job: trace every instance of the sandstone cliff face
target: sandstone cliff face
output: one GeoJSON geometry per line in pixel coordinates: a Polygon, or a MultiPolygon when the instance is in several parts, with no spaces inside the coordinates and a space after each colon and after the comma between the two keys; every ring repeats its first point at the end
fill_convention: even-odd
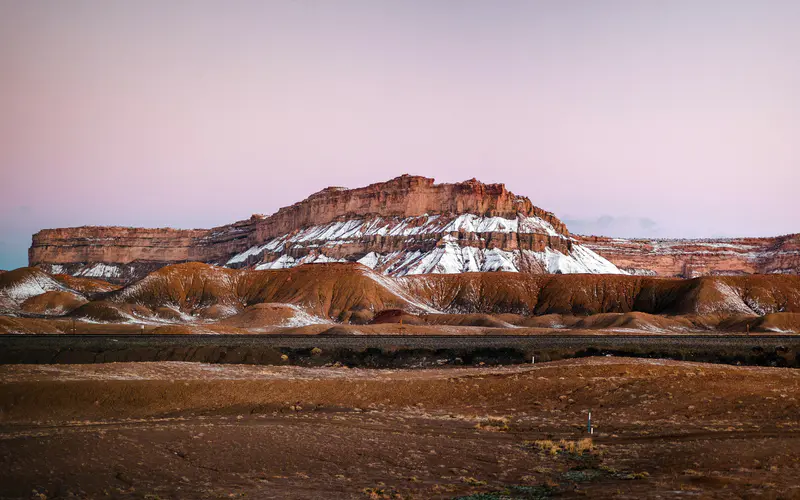
{"type": "Polygon", "coordinates": [[[140,277],[164,265],[177,262],[196,261],[208,262],[225,258],[249,246],[255,231],[256,218],[209,230],[205,229],[184,230],[168,228],[155,229],[120,227],[88,227],[49,229],[43,230],[33,235],[29,255],[30,265],[44,266],[54,273],[64,272],[69,274],[111,278],[117,281],[130,277],[140,277]],[[94,264],[116,265],[116,269],[98,267],[94,264]]]}
{"type": "Polygon", "coordinates": [[[688,278],[707,275],[768,274],[800,274],[800,234],[767,238],[710,239],[696,240],[640,239],[627,239],[590,236],[575,236],[576,240],[612,262],[620,268],[634,274],[684,277],[688,278]]]}
{"type": "Polygon", "coordinates": [[[507,190],[503,184],[484,184],[474,179],[465,182],[452,184],[434,184],[434,179],[416,176],[404,175],[388,182],[372,184],[363,188],[351,189],[331,187],[312,195],[303,201],[281,209],[275,214],[259,222],[256,239],[262,241],[286,234],[296,229],[309,226],[320,225],[339,220],[373,216],[406,218],[417,217],[427,214],[459,214],[470,213],[491,217],[516,218],[518,213],[541,218],[550,223],[560,235],[569,235],[566,226],[551,213],[534,206],[528,198],[517,196],[507,190]]]}

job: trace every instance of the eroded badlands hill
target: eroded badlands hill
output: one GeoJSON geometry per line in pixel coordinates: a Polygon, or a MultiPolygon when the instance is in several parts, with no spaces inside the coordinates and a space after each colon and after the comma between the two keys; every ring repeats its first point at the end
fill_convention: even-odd
{"type": "Polygon", "coordinates": [[[265,328],[327,325],[320,332],[336,323],[366,325],[404,322],[409,325],[504,328],[518,327],[595,329],[600,328],[625,328],[643,331],[692,331],[712,329],[742,331],[800,332],[800,276],[779,275],[704,277],[689,280],[620,275],[552,275],[502,272],[420,275],[388,277],[360,264],[346,263],[313,264],[274,270],[231,269],[200,263],[187,263],[165,267],[124,288],[101,287],[100,281],[74,278],[64,281],[35,268],[23,268],[0,276],[0,311],[21,319],[0,319],[0,331],[24,333],[28,331],[63,331],[71,325],[24,325],[28,319],[70,317],[86,322],[162,325],[215,325],[242,329],[242,333],[261,331],[265,328]]]}

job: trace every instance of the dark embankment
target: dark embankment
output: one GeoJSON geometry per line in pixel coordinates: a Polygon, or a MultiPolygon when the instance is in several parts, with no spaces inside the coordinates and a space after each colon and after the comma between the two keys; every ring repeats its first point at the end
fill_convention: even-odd
{"type": "Polygon", "coordinates": [[[457,365],[496,365],[530,363],[533,358],[544,361],[576,357],[609,355],[762,366],[800,367],[800,337],[790,336],[613,336],[585,336],[581,335],[524,337],[520,336],[381,336],[359,337],[201,335],[179,336],[135,335],[127,336],[42,335],[38,336],[0,336],[0,364],[78,364],[133,361],[176,361],[243,364],[323,366],[337,363],[353,367],[394,368],[457,365]]]}

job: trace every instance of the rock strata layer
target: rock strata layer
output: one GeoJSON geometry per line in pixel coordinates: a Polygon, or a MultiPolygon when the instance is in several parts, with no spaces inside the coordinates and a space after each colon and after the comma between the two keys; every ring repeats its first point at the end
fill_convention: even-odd
{"type": "Polygon", "coordinates": [[[800,274],[800,234],[766,238],[704,239],[691,240],[683,239],[627,239],[586,236],[575,237],[579,242],[631,274],[683,277],[687,278],[710,275],[775,274],[800,274]]]}

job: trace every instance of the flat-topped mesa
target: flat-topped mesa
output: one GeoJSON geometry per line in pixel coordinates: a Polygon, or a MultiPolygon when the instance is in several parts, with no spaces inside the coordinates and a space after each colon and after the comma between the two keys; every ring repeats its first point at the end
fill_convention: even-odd
{"type": "Polygon", "coordinates": [[[81,262],[128,263],[137,261],[174,262],[215,259],[222,257],[249,243],[248,239],[254,230],[256,218],[213,229],[138,228],[111,226],[88,226],[42,230],[33,235],[29,256],[30,266],[42,263],[67,264],[81,262]]]}
{"type": "Polygon", "coordinates": [[[255,215],[246,220],[215,228],[185,230],[168,228],[90,227],[47,229],[33,235],[29,256],[30,265],[37,265],[49,271],[104,278],[121,283],[167,264],[190,261],[246,266],[269,262],[283,256],[285,265],[296,265],[322,256],[323,260],[357,260],[369,253],[391,253],[394,260],[407,251],[423,254],[444,245],[447,233],[458,234],[458,246],[515,251],[522,249],[543,252],[547,247],[568,254],[572,246],[566,226],[551,213],[534,206],[529,199],[509,192],[503,184],[483,184],[475,179],[453,184],[435,184],[434,179],[418,176],[404,175],[388,181],[354,189],[328,187],[269,216],[255,215]],[[318,228],[337,222],[370,226],[374,232],[319,232],[318,228]],[[304,232],[310,233],[301,243],[286,241],[287,237],[304,232]],[[280,247],[259,250],[266,242],[284,241],[280,247]],[[244,252],[245,258],[235,259],[244,252]]]}
{"type": "Polygon", "coordinates": [[[414,274],[501,271],[536,273],[622,273],[693,276],[703,274],[771,273],[799,273],[800,246],[796,237],[710,241],[686,241],[632,240],[573,236],[556,216],[533,205],[529,199],[509,192],[503,184],[485,184],[473,179],[464,182],[436,184],[432,178],[404,175],[388,181],[352,189],[331,186],[269,216],[254,215],[248,219],[211,229],[156,229],[113,227],[85,227],[42,230],[34,235],[29,254],[30,265],[37,265],[49,272],[101,278],[117,283],[129,282],[163,266],[188,261],[197,261],[239,268],[277,269],[309,263],[357,262],[387,275],[400,276],[414,274]]]}
{"type": "Polygon", "coordinates": [[[101,278],[117,283],[122,283],[139,278],[163,266],[180,262],[195,261],[210,262],[223,259],[251,245],[250,237],[254,234],[256,218],[212,229],[138,228],[110,226],[87,226],[41,230],[32,236],[32,244],[28,252],[30,266],[38,266],[49,272],[101,278]]]}
{"type": "Polygon", "coordinates": [[[518,196],[507,190],[503,184],[483,184],[475,179],[453,184],[435,184],[434,179],[418,176],[404,175],[386,182],[372,184],[362,188],[348,189],[337,187],[329,187],[310,196],[302,201],[280,210],[258,224],[256,239],[263,241],[286,234],[297,229],[348,219],[374,217],[392,217],[403,218],[438,214],[472,214],[483,216],[516,219],[519,214],[538,217],[550,223],[557,233],[569,236],[566,226],[553,214],[534,206],[528,198],[518,196]]]}
{"type": "Polygon", "coordinates": [[[190,259],[194,241],[208,235],[208,230],[182,230],[167,228],[150,229],[123,227],[104,227],[82,226],[84,227],[49,229],[40,231],[33,235],[31,248],[29,250],[29,259],[31,266],[42,263],[67,264],[78,262],[106,262],[127,263],[137,260],[177,261],[190,259]]]}

